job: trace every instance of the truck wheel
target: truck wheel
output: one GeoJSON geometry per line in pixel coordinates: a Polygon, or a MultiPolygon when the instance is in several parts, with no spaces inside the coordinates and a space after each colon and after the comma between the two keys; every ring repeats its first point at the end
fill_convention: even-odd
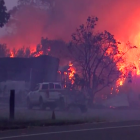
{"type": "Polygon", "coordinates": [[[39,103],[39,105],[41,110],[45,110],[46,108],[45,104],[44,103],[42,98],[40,98],[39,103]]]}
{"type": "Polygon", "coordinates": [[[32,106],[30,99],[28,97],[27,102],[27,107],[28,109],[32,109],[33,108],[33,104],[32,106]]]}

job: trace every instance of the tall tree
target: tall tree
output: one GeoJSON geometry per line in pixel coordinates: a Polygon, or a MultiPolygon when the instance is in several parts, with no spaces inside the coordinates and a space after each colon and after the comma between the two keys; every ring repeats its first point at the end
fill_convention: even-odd
{"type": "Polygon", "coordinates": [[[10,49],[7,48],[6,44],[0,44],[0,57],[10,57],[10,49]]]}
{"type": "Polygon", "coordinates": [[[0,27],[2,28],[8,21],[10,17],[10,15],[7,11],[7,8],[6,8],[4,0],[0,0],[0,27]]]}
{"type": "MultiPolygon", "coordinates": [[[[121,73],[120,72],[118,68],[118,64],[123,61],[123,56],[124,56],[126,52],[121,52],[117,49],[120,43],[116,41],[113,35],[106,31],[97,33],[95,30],[96,23],[99,19],[96,17],[89,17],[87,20],[86,24],[82,24],[76,31],[72,36],[72,40],[69,47],[71,53],[76,65],[79,69],[81,73],[80,73],[84,79],[85,87],[87,89],[89,89],[88,93],[90,93],[92,99],[96,93],[108,86],[115,83],[115,82],[119,77],[121,73]]],[[[128,49],[128,50],[131,49],[131,45],[128,49]]]]}

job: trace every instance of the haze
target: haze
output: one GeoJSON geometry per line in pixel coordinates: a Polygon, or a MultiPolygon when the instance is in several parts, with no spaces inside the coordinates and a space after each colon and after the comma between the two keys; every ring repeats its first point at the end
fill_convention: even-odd
{"type": "MultiPolygon", "coordinates": [[[[128,40],[137,45],[138,44],[135,38],[140,36],[139,35],[139,28],[140,30],[139,21],[140,11],[139,9],[140,5],[140,1],[138,0],[133,1],[129,0],[124,0],[120,1],[116,0],[112,1],[113,0],[75,0],[56,0],[56,6],[53,12],[48,17],[46,13],[38,13],[41,11],[34,11],[28,10],[28,17],[26,9],[19,14],[19,20],[23,22],[22,26],[18,27],[17,35],[13,36],[4,36],[3,41],[4,42],[8,44],[12,44],[15,46],[29,44],[31,45],[39,43],[40,39],[40,37],[44,36],[49,38],[52,39],[62,39],[66,41],[69,41],[71,35],[80,24],[85,23],[87,17],[92,15],[95,16],[99,17],[98,28],[96,29],[100,30],[107,30],[113,34],[115,35],[118,40],[128,41],[128,40]],[[16,44],[13,40],[17,40],[15,41],[21,43],[16,44]],[[28,31],[27,33],[27,29],[28,27],[28,31]]],[[[16,5],[17,0],[5,0],[8,9],[10,9],[14,6],[16,5]]]]}

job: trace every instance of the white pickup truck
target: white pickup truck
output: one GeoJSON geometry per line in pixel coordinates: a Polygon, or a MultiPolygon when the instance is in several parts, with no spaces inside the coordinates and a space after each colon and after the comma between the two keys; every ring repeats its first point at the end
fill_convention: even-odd
{"type": "Polygon", "coordinates": [[[40,107],[41,111],[42,110],[46,109],[46,107],[50,107],[48,108],[53,109],[59,106],[60,107],[64,107],[64,100],[62,92],[63,91],[62,87],[60,83],[52,82],[45,82],[37,84],[34,90],[29,92],[27,96],[27,105],[28,109],[31,109],[36,106],[40,107]]]}

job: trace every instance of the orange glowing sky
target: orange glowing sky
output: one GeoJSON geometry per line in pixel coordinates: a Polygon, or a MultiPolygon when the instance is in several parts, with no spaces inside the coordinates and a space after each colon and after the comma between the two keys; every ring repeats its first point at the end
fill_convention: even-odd
{"type": "MultiPolygon", "coordinates": [[[[62,39],[68,41],[70,40],[71,35],[80,24],[85,23],[87,17],[93,15],[98,17],[99,21],[97,24],[97,30],[107,30],[113,34],[114,34],[116,39],[122,42],[120,46],[119,50],[125,51],[127,49],[124,42],[130,41],[132,44],[137,46],[139,48],[129,51],[125,56],[126,63],[120,64],[120,68],[123,72],[123,68],[133,63],[134,63],[137,69],[134,73],[138,75],[140,74],[140,0],[101,0],[56,0],[56,6],[53,12],[48,16],[44,12],[36,10],[36,11],[31,10],[27,10],[21,11],[21,15],[18,15],[18,17],[21,22],[20,26],[18,26],[17,33],[11,36],[5,36],[1,39],[6,43],[15,47],[29,44],[33,50],[37,43],[40,43],[40,38],[43,36],[47,36],[51,39],[62,39]]],[[[15,5],[17,0],[6,0],[6,4],[8,7],[8,9],[15,5]]],[[[122,84],[122,81],[119,82],[122,84]]]]}

